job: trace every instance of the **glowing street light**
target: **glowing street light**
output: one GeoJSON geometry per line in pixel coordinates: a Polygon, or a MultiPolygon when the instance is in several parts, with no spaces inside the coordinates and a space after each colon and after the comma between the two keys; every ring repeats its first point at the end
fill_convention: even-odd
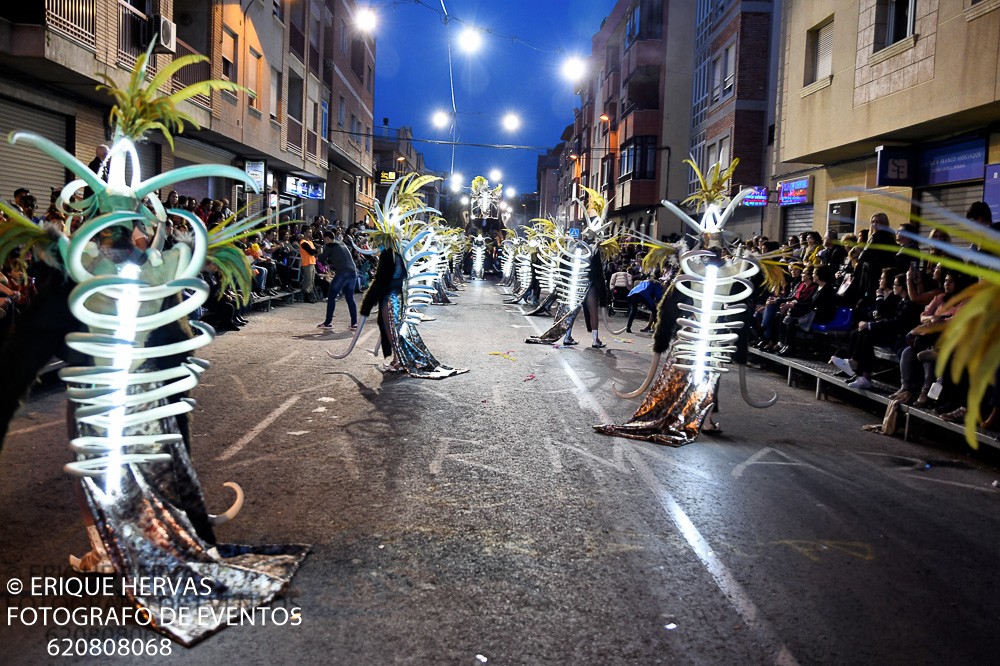
{"type": "Polygon", "coordinates": [[[502,120],[502,124],[505,130],[512,132],[517,130],[521,124],[520,118],[515,113],[507,113],[502,120]]]}
{"type": "Polygon", "coordinates": [[[507,187],[504,192],[506,197],[510,198],[514,198],[516,196],[516,192],[515,188],[511,187],[507,187]]]}
{"type": "Polygon", "coordinates": [[[461,49],[467,53],[475,53],[482,47],[482,36],[479,30],[471,27],[466,27],[459,36],[459,45],[461,49]]]}
{"type": "Polygon", "coordinates": [[[450,177],[450,188],[452,192],[457,192],[461,191],[462,185],[464,178],[460,173],[453,173],[450,177]]]}
{"type": "Polygon", "coordinates": [[[452,116],[447,111],[439,110],[432,115],[432,123],[437,128],[442,129],[448,126],[451,122],[452,116]]]}
{"type": "Polygon", "coordinates": [[[569,81],[574,83],[579,81],[585,76],[587,69],[587,64],[581,57],[573,56],[563,62],[562,71],[563,77],[569,81]]]}
{"type": "Polygon", "coordinates": [[[500,170],[496,169],[492,169],[488,175],[490,180],[495,182],[500,180],[502,178],[502,174],[500,170]]]}
{"type": "Polygon", "coordinates": [[[375,14],[371,9],[366,7],[367,8],[360,8],[355,15],[355,24],[360,31],[368,33],[375,30],[377,23],[377,18],[375,14]]]}
{"type": "Polygon", "coordinates": [[[462,205],[464,206],[469,204],[471,199],[467,196],[462,196],[460,200],[462,205]]]}

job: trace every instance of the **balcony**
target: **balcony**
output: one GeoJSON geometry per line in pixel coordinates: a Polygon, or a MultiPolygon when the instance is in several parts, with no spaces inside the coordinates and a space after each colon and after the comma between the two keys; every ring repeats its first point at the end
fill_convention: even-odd
{"type": "Polygon", "coordinates": [[[300,62],[305,62],[305,35],[302,29],[293,22],[289,27],[289,51],[298,58],[300,62]]]}
{"type": "MultiPolygon", "coordinates": [[[[124,0],[118,0],[119,14],[119,27],[117,47],[117,64],[129,70],[133,69],[139,56],[145,52],[152,36],[150,28],[150,17],[134,8],[124,0]]],[[[147,71],[150,76],[155,73],[155,56],[147,65],[147,71]]]]}
{"type": "Polygon", "coordinates": [[[300,121],[288,115],[287,118],[287,129],[286,150],[298,155],[302,155],[302,125],[300,121]]]}
{"type": "Polygon", "coordinates": [[[96,50],[96,8],[96,0],[46,0],[45,8],[46,20],[48,27],[91,49],[96,50]]]}
{"type": "MultiPolygon", "coordinates": [[[[189,85],[211,79],[211,62],[207,61],[192,64],[182,68],[172,79],[173,93],[189,85]]],[[[177,38],[175,59],[191,55],[202,55],[186,43],[177,38]]],[[[189,101],[206,109],[211,109],[211,98],[205,94],[192,97],[189,101]]]]}

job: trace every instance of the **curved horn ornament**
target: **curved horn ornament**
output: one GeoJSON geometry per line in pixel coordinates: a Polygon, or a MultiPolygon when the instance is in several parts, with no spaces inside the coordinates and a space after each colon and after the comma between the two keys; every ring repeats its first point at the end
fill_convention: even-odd
{"type": "Polygon", "coordinates": [[[236,497],[231,507],[221,514],[216,515],[210,514],[209,519],[212,524],[217,526],[228,522],[236,517],[242,508],[244,503],[244,492],[239,484],[232,482],[226,482],[222,485],[229,488],[235,492],[236,497]]]}
{"type": "Polygon", "coordinates": [[[339,355],[333,354],[328,349],[326,353],[332,358],[340,360],[345,358],[350,355],[356,345],[367,320],[367,316],[361,316],[358,327],[347,350],[343,354],[339,355]]]}
{"type": "Polygon", "coordinates": [[[606,329],[611,333],[615,335],[619,335],[625,331],[627,327],[627,325],[615,331],[611,326],[608,317],[608,310],[606,307],[602,307],[601,310],[602,318],[604,322],[606,329]]]}
{"type": "Polygon", "coordinates": [[[663,354],[654,352],[647,375],[642,385],[634,391],[628,392],[622,392],[612,383],[612,390],[616,396],[623,399],[634,399],[641,396],[649,387],[654,379],[663,354]]]}

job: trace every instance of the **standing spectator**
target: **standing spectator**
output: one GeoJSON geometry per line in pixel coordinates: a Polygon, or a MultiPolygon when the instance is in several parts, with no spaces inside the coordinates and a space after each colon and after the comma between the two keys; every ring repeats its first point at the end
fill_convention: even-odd
{"type": "Polygon", "coordinates": [[[624,300],[628,295],[634,284],[632,276],[626,270],[618,270],[613,272],[609,281],[609,285],[611,296],[611,305],[608,311],[609,315],[613,314],[613,306],[615,301],[624,300]]]}
{"type": "Polygon", "coordinates": [[[342,292],[348,305],[351,322],[350,327],[354,331],[357,327],[357,309],[354,298],[354,291],[357,284],[357,269],[349,249],[343,241],[342,231],[339,227],[336,231],[326,231],[322,234],[327,241],[320,256],[321,260],[325,263],[334,274],[328,291],[326,316],[324,322],[317,327],[324,329],[332,329],[332,320],[338,298],[342,292]]]}
{"type": "MultiPolygon", "coordinates": [[[[88,168],[103,181],[107,182],[108,174],[108,163],[107,158],[109,151],[109,147],[105,144],[99,144],[95,150],[95,156],[88,165],[88,168]]],[[[84,198],[88,198],[94,195],[93,191],[90,187],[86,187],[84,191],[84,198]]]]}
{"type": "Polygon", "coordinates": [[[316,270],[316,263],[317,251],[313,242],[308,236],[298,235],[295,238],[300,253],[301,279],[301,287],[305,302],[312,303],[317,302],[313,292],[315,282],[316,270]]]}

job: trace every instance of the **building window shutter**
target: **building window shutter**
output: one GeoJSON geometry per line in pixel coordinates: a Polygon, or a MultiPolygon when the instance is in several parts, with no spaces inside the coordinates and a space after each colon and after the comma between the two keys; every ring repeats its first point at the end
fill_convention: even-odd
{"type": "Polygon", "coordinates": [[[814,80],[819,80],[828,77],[832,75],[833,35],[833,21],[817,30],[815,69],[815,75],[814,80]]]}

